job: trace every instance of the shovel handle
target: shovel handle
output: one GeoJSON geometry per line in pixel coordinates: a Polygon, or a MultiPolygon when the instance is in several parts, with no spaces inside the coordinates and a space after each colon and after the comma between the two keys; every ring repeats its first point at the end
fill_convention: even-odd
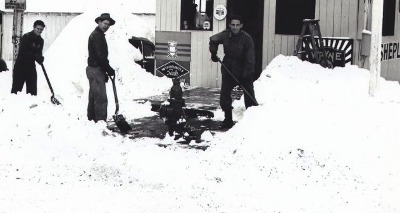
{"type": "Polygon", "coordinates": [[[116,108],[115,113],[115,115],[117,115],[119,110],[119,103],[116,89],[115,82],[115,76],[109,76],[109,79],[110,77],[112,83],[114,96],[116,108]]]}
{"type": "Polygon", "coordinates": [[[251,99],[256,105],[257,106],[259,105],[255,98],[243,87],[245,86],[242,86],[238,80],[230,71],[223,63],[219,57],[218,60],[218,61],[222,66],[234,80],[243,90],[251,99]]]}
{"type": "Polygon", "coordinates": [[[53,97],[54,97],[54,92],[49,79],[45,68],[43,64],[44,63],[40,63],[42,69],[47,82],[53,97]]]}

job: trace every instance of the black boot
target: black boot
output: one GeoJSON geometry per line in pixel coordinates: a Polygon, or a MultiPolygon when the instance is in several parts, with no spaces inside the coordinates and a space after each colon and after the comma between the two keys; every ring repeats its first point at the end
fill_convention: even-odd
{"type": "Polygon", "coordinates": [[[232,119],[232,110],[230,109],[231,110],[226,110],[224,111],[225,115],[225,118],[220,127],[222,129],[230,129],[234,124],[233,120],[232,119]]]}

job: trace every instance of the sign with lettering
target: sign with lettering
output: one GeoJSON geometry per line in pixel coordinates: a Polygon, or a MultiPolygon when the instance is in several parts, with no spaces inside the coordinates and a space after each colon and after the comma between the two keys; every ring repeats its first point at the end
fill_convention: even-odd
{"type": "Polygon", "coordinates": [[[5,0],[5,9],[23,10],[27,9],[26,8],[26,0],[5,0]]]}
{"type": "Polygon", "coordinates": [[[171,61],[157,68],[157,71],[166,76],[169,78],[179,78],[189,73],[189,71],[175,61],[171,61]]]}
{"type": "Polygon", "coordinates": [[[385,43],[381,45],[382,49],[381,50],[381,61],[385,61],[395,59],[400,59],[400,42],[393,42],[389,43],[385,43]]]}
{"type": "Polygon", "coordinates": [[[190,85],[190,75],[191,53],[191,32],[183,32],[161,31],[155,31],[155,55],[156,61],[155,72],[156,76],[166,76],[170,78],[177,78],[186,85],[190,85]]]}
{"type": "Polygon", "coordinates": [[[345,65],[345,52],[329,47],[325,47],[324,49],[319,51],[315,53],[315,52],[311,50],[307,50],[305,51],[305,55],[303,55],[303,60],[306,60],[311,62],[314,63],[323,61],[323,50],[325,53],[327,58],[328,64],[334,67],[339,66],[344,67],[345,65]]]}

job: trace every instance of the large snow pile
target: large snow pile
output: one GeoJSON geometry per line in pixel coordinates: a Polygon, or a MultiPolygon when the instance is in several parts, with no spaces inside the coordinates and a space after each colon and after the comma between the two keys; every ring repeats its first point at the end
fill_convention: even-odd
{"type": "Polygon", "coordinates": [[[156,143],[168,142],[172,139],[142,139],[132,140],[106,131],[102,123],[95,124],[73,116],[68,116],[69,106],[60,107],[49,104],[47,99],[25,95],[11,96],[2,91],[0,118],[3,122],[0,147],[0,210],[4,212],[119,212],[330,212],[398,212],[400,208],[398,201],[400,197],[399,134],[400,120],[400,89],[397,83],[382,81],[379,96],[372,98],[368,96],[369,71],[352,66],[330,70],[290,57],[279,56],[271,62],[255,85],[257,98],[261,105],[244,111],[243,101],[235,102],[235,118],[239,121],[230,131],[213,135],[205,133],[211,146],[205,151],[183,149],[176,146],[165,148],[157,147],[156,143]]]}
{"type": "Polygon", "coordinates": [[[400,207],[398,203],[400,196],[400,167],[399,163],[400,145],[400,85],[396,82],[388,82],[381,79],[381,88],[377,97],[371,98],[368,94],[369,72],[351,65],[345,68],[325,69],[317,65],[301,61],[294,57],[278,56],[271,62],[255,85],[256,95],[261,106],[248,109],[244,114],[242,101],[236,103],[236,111],[241,119],[227,135],[222,135],[219,143],[229,144],[232,154],[227,151],[230,161],[221,163],[230,165],[222,174],[225,186],[236,186],[232,193],[223,199],[230,199],[232,205],[229,211],[248,212],[242,202],[234,202],[243,199],[250,203],[254,211],[267,212],[398,212],[400,207]]]}
{"type": "MultiPolygon", "coordinates": [[[[45,58],[44,64],[56,96],[68,110],[80,117],[84,117],[86,112],[89,84],[86,75],[87,58],[88,54],[87,45],[89,35],[97,26],[94,19],[101,14],[101,11],[95,10],[91,10],[71,20],[58,37],[44,54],[45,58]]],[[[140,51],[132,46],[127,40],[133,36],[145,37],[154,40],[154,26],[150,25],[140,17],[131,14],[123,10],[117,12],[115,9],[109,9],[112,17],[116,20],[116,24],[109,29],[106,34],[106,38],[108,42],[110,64],[116,71],[116,84],[120,107],[120,113],[132,119],[138,116],[138,112],[131,109],[135,107],[131,104],[133,99],[145,97],[158,94],[169,89],[172,84],[170,79],[165,78],[157,78],[147,72],[134,62],[134,59],[139,59],[142,57],[140,51]]],[[[44,77],[40,66],[37,66],[38,76],[38,94],[39,98],[50,97],[51,93],[44,77]]],[[[115,109],[114,99],[111,81],[107,85],[107,92],[109,101],[108,108],[109,114],[113,113],[115,109]]],[[[5,72],[3,78],[7,78],[2,85],[3,90],[10,90],[12,81],[11,72],[5,72]]]]}
{"type": "MultiPolygon", "coordinates": [[[[62,106],[51,105],[47,86],[43,78],[39,79],[39,95],[35,97],[21,93],[17,95],[9,95],[11,72],[0,72],[0,212],[205,212],[400,212],[400,146],[400,85],[382,80],[379,96],[371,98],[368,94],[369,72],[353,66],[331,70],[290,57],[278,56],[268,66],[255,84],[255,90],[260,106],[244,110],[243,100],[235,102],[235,118],[238,122],[230,131],[213,135],[208,132],[204,133],[211,146],[205,151],[185,149],[172,145],[164,149],[154,144],[172,141],[168,137],[163,140],[147,138],[133,140],[108,131],[103,122],[95,123],[87,121],[85,116],[88,86],[85,74],[86,44],[88,35],[95,27],[94,19],[100,12],[88,12],[73,20],[46,53],[46,67],[58,98],[63,102],[62,106]]],[[[150,106],[132,103],[133,98],[156,94],[170,87],[170,80],[151,76],[134,64],[132,58],[137,57],[138,52],[131,49],[126,39],[133,35],[144,36],[150,34],[139,18],[123,12],[113,15],[118,23],[107,33],[111,65],[118,69],[117,89],[120,94],[122,112],[129,118],[145,116],[150,112],[150,106]]],[[[110,102],[109,115],[113,110],[110,82],[107,86],[110,102]]]]}

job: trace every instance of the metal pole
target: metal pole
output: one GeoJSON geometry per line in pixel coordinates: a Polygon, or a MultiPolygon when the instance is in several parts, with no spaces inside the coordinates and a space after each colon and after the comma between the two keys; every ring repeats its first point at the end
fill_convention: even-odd
{"type": "Polygon", "coordinates": [[[13,47],[13,67],[14,65],[18,55],[18,50],[20,42],[21,36],[22,38],[23,22],[24,10],[16,9],[14,9],[13,16],[13,28],[12,43],[14,44],[13,47]]]}

